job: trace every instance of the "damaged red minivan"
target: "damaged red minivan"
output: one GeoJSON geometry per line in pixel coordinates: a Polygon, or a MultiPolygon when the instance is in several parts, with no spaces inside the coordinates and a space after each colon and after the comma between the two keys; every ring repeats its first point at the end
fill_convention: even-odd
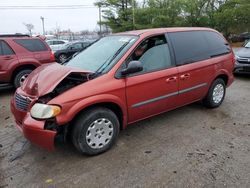
{"type": "Polygon", "coordinates": [[[232,50],[221,34],[214,30],[206,28],[162,28],[160,29],[153,29],[133,31],[116,34],[102,38],[84,51],[76,55],[63,65],[55,64],[41,66],[34,70],[17,90],[11,102],[11,107],[17,126],[31,142],[49,150],[54,149],[54,145],[60,140],[70,138],[77,150],[84,154],[93,155],[107,151],[115,142],[120,131],[128,125],[140,120],[198,101],[203,101],[204,105],[210,108],[218,107],[223,101],[227,87],[233,82],[233,72],[235,60],[232,50]]]}

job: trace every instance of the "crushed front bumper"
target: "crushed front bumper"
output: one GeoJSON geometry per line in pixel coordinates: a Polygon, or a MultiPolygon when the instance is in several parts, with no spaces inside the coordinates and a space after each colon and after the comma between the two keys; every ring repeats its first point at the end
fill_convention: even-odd
{"type": "Polygon", "coordinates": [[[25,112],[18,110],[15,106],[13,98],[11,101],[11,110],[15,118],[16,123],[17,127],[23,134],[26,138],[36,145],[51,151],[55,149],[55,139],[57,132],[55,131],[50,130],[46,130],[44,129],[45,125],[45,121],[40,121],[33,119],[30,115],[30,113],[25,112]],[[23,120],[21,122],[19,116],[24,116],[23,120]]]}

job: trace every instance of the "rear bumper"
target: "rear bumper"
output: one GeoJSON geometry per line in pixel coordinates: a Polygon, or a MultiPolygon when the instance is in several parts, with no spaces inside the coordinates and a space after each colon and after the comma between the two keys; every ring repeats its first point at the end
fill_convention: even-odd
{"type": "Polygon", "coordinates": [[[17,115],[20,114],[20,111],[16,109],[13,102],[11,102],[11,110],[14,116],[15,116],[16,124],[17,127],[23,134],[27,139],[36,145],[37,145],[40,147],[48,150],[51,151],[55,149],[55,139],[57,132],[55,131],[50,130],[46,130],[44,129],[45,121],[38,121],[32,118],[29,113],[26,114],[22,122],[19,120],[18,119],[17,115]]]}
{"type": "Polygon", "coordinates": [[[234,73],[243,74],[250,74],[250,63],[248,64],[238,63],[236,60],[234,71],[234,73]]]}

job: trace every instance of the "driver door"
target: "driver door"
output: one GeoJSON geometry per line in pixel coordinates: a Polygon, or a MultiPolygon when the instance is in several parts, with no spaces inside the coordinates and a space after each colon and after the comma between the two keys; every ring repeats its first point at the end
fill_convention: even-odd
{"type": "Polygon", "coordinates": [[[141,43],[128,60],[128,62],[133,60],[137,60],[141,62],[143,66],[143,71],[130,75],[125,78],[126,82],[126,95],[127,99],[128,119],[129,119],[128,123],[130,123],[155,115],[171,109],[175,108],[177,102],[178,90],[178,71],[172,61],[169,49],[168,44],[164,35],[156,36],[147,39],[141,43]]]}

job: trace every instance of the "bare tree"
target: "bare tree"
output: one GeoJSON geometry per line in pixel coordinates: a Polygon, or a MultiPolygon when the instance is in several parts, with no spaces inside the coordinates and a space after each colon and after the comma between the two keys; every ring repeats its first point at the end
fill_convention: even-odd
{"type": "Polygon", "coordinates": [[[28,31],[31,36],[32,34],[32,30],[34,29],[34,25],[30,23],[23,23],[26,28],[28,31]]]}

